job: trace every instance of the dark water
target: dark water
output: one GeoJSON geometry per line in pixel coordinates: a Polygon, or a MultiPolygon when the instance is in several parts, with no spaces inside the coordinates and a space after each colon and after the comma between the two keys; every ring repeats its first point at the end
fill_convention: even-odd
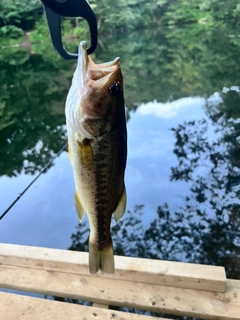
{"type": "MultiPolygon", "coordinates": [[[[125,98],[128,111],[128,160],[126,174],[126,184],[128,197],[127,212],[117,227],[113,221],[113,239],[116,254],[141,257],[184,261],[225,266],[229,278],[240,279],[240,71],[240,43],[239,32],[222,24],[214,28],[202,25],[187,26],[181,29],[145,30],[101,39],[104,47],[99,47],[94,57],[98,63],[120,56],[125,82],[125,98]]],[[[0,216],[34,178],[55,156],[66,143],[66,134],[64,106],[75,63],[62,61],[47,43],[30,48],[4,49],[0,53],[0,216]]],[[[0,221],[0,242],[78,250],[87,250],[88,225],[86,217],[83,224],[79,226],[74,207],[74,191],[73,176],[67,152],[63,151],[11,209],[0,221]]]]}

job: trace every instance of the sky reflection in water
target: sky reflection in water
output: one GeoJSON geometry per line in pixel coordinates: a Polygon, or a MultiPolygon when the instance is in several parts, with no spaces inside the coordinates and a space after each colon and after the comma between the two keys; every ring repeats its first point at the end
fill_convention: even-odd
{"type": "MultiPolygon", "coordinates": [[[[136,204],[145,206],[142,218],[143,223],[147,225],[156,217],[156,210],[158,206],[168,202],[171,210],[176,210],[184,201],[183,197],[189,193],[189,185],[184,182],[170,182],[169,178],[171,172],[170,167],[177,164],[176,157],[173,153],[174,138],[170,128],[176,126],[184,121],[189,121],[202,118],[204,114],[205,99],[197,97],[187,97],[168,103],[159,103],[155,101],[140,105],[136,112],[130,112],[130,119],[128,123],[128,159],[126,173],[126,185],[128,197],[127,209],[132,210],[136,204]]],[[[72,170],[67,152],[63,152],[55,161],[54,166],[46,173],[41,176],[3,219],[0,224],[0,242],[51,247],[56,248],[68,248],[71,244],[70,238],[78,222],[74,206],[74,187],[72,170]]],[[[0,209],[6,208],[18,193],[22,191],[33,178],[33,176],[22,174],[14,178],[1,177],[0,182],[3,196],[0,209]]]]}
{"type": "MultiPolygon", "coordinates": [[[[196,24],[177,29],[165,29],[154,32],[147,30],[119,35],[118,41],[105,41],[106,50],[98,50],[94,59],[98,62],[109,61],[115,56],[120,56],[125,86],[125,98],[130,117],[128,124],[128,159],[126,173],[126,183],[128,198],[127,207],[128,211],[120,223],[112,228],[115,254],[171,260],[181,259],[196,263],[225,265],[228,276],[235,279],[240,278],[240,195],[240,131],[239,56],[240,40],[237,31],[224,24],[214,28],[196,24]],[[135,205],[145,205],[139,208],[134,216],[135,205]],[[140,222],[135,221],[139,216],[140,222]]],[[[45,43],[47,55],[42,53],[43,49],[38,44],[34,49],[37,54],[26,56],[23,63],[18,59],[12,64],[8,60],[1,62],[4,70],[0,79],[0,104],[3,114],[0,120],[0,207],[1,213],[66,143],[64,105],[75,65],[65,62],[45,43]]],[[[48,171],[42,175],[0,222],[0,241],[20,244],[79,250],[88,250],[86,229],[85,222],[79,227],[74,205],[74,187],[72,170],[67,152],[63,152],[48,171]]]]}

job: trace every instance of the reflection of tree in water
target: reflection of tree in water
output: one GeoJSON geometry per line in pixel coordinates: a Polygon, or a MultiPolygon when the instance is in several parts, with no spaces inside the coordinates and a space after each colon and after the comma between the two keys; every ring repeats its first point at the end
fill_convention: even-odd
{"type": "MultiPolygon", "coordinates": [[[[232,89],[220,95],[215,95],[207,100],[207,108],[209,117],[214,126],[217,138],[211,142],[209,137],[208,120],[204,119],[197,121],[186,122],[172,129],[176,139],[174,151],[178,159],[178,166],[172,169],[171,180],[178,180],[191,181],[191,194],[185,198],[185,204],[176,212],[170,212],[168,203],[158,207],[156,217],[146,229],[141,222],[141,216],[144,210],[144,206],[137,206],[133,212],[128,212],[120,222],[112,228],[115,255],[120,255],[177,261],[182,261],[205,264],[224,266],[229,278],[240,279],[240,156],[240,93],[232,89]]],[[[72,244],[70,250],[88,251],[88,226],[84,223],[77,226],[77,230],[72,236],[72,244]]]]}
{"type": "Polygon", "coordinates": [[[240,147],[239,143],[240,133],[240,127],[237,119],[240,118],[240,108],[237,113],[233,107],[236,103],[237,99],[240,104],[240,97],[238,92],[230,90],[218,96],[214,95],[218,100],[218,105],[215,104],[213,98],[208,99],[208,114],[214,125],[216,133],[219,137],[216,141],[210,141],[207,137],[207,124],[206,120],[186,123],[182,126],[180,125],[177,129],[173,129],[177,139],[174,151],[178,158],[179,162],[178,167],[172,169],[171,180],[177,180],[192,181],[191,191],[191,195],[186,198],[186,203],[181,212],[185,212],[184,221],[190,222],[191,238],[191,245],[186,253],[188,261],[207,264],[222,265],[226,268],[227,276],[231,278],[240,279],[240,248],[238,244],[239,235],[240,209],[240,204],[239,200],[240,192],[240,176],[239,155],[240,147]],[[192,245],[194,250],[190,251],[192,245]],[[191,219],[190,214],[194,214],[191,219]]]}
{"type": "Polygon", "coordinates": [[[70,83],[64,74],[50,63],[46,63],[38,56],[31,56],[30,58],[26,57],[20,65],[6,63],[2,63],[1,68],[0,95],[0,113],[1,117],[0,126],[1,137],[0,160],[0,176],[3,175],[11,176],[19,174],[22,170],[26,173],[32,174],[42,169],[62,147],[66,142],[64,109],[64,103],[70,83]]]}
{"type": "MultiPolygon", "coordinates": [[[[239,78],[240,64],[239,52],[240,42],[237,31],[225,23],[215,28],[208,26],[197,24],[178,29],[174,28],[144,30],[140,30],[125,34],[118,34],[113,37],[103,37],[105,50],[99,46],[93,58],[98,62],[110,60],[115,56],[120,56],[124,76],[125,94],[127,104],[129,111],[135,108],[141,103],[151,101],[155,99],[160,102],[165,102],[192,95],[206,96],[220,88],[223,84],[227,86],[235,82],[239,78]]],[[[47,38],[47,45],[33,44],[31,49],[39,53],[34,55],[19,47],[14,52],[9,49],[0,51],[0,137],[1,141],[0,156],[0,175],[5,174],[11,176],[19,174],[22,170],[26,173],[33,173],[44,167],[61,148],[65,142],[65,129],[61,126],[65,123],[64,110],[64,105],[75,65],[64,61],[55,53],[47,38]]]]}

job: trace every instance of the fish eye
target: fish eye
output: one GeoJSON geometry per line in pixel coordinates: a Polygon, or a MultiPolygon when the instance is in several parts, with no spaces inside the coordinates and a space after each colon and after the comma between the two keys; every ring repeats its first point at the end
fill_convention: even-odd
{"type": "Polygon", "coordinates": [[[109,88],[111,94],[114,96],[118,95],[121,91],[120,83],[118,82],[114,82],[116,83],[111,84],[109,88]]]}

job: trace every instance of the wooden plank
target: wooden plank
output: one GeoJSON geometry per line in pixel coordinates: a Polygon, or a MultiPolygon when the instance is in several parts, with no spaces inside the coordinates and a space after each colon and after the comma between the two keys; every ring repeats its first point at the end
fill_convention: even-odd
{"type": "Polygon", "coordinates": [[[65,319],[74,320],[110,320],[114,319],[119,320],[159,320],[164,318],[159,318],[128,313],[91,307],[49,300],[36,298],[13,294],[0,292],[0,301],[1,319],[8,320],[51,320],[55,319],[60,320],[67,320],[65,319]]]}
{"type": "Polygon", "coordinates": [[[164,313],[201,318],[201,319],[230,320],[239,320],[240,310],[240,281],[234,280],[227,280],[227,289],[226,293],[221,293],[171,287],[135,282],[95,277],[55,271],[13,266],[0,265],[0,287],[31,292],[76,299],[110,305],[119,306],[164,313]]]}
{"type": "MultiPolygon", "coordinates": [[[[96,276],[102,278],[107,278],[111,277],[115,279],[140,282],[193,289],[222,292],[226,292],[226,278],[225,269],[222,267],[175,262],[125,257],[115,256],[115,262],[116,270],[114,276],[104,275],[100,273],[96,276]]],[[[3,264],[25,266],[50,270],[61,271],[80,274],[89,276],[88,261],[88,253],[44,248],[34,247],[29,247],[17,245],[0,244],[0,262],[3,264]]]]}
{"type": "Polygon", "coordinates": [[[108,309],[109,306],[105,304],[95,303],[94,302],[92,306],[98,308],[108,309]]]}

